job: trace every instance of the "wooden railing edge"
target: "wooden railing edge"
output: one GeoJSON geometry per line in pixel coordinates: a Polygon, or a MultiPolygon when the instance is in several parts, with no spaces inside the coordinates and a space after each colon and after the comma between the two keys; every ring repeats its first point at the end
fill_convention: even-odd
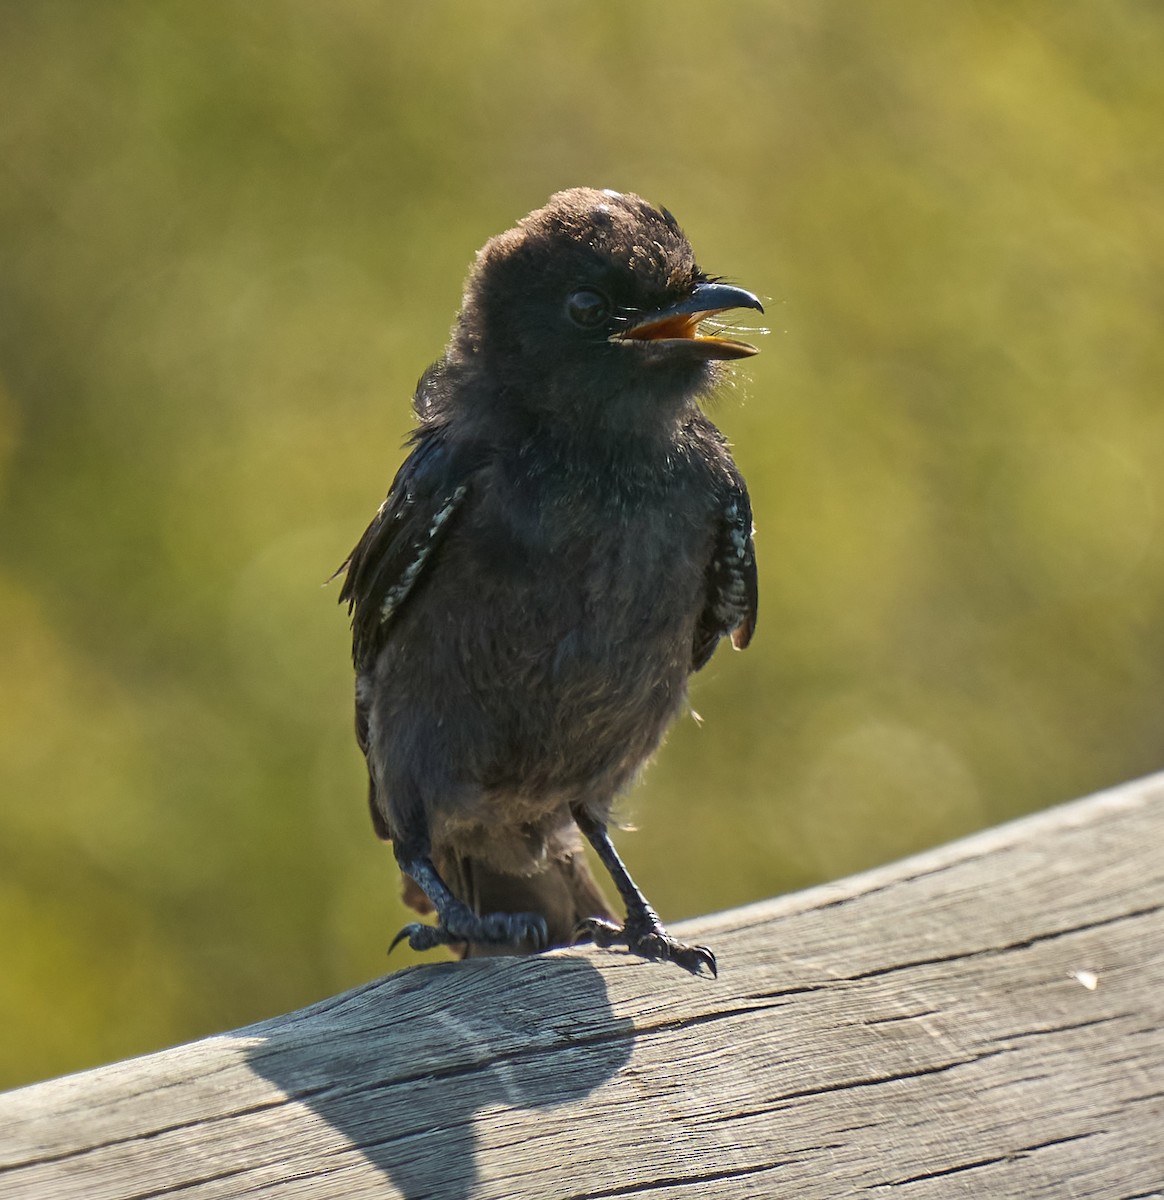
{"type": "Polygon", "coordinates": [[[0,1095],[0,1196],[205,1199],[241,1195],[584,1196],[709,1194],[827,1196],[898,1190],[905,1196],[1164,1196],[1164,1140],[1145,1131],[1164,1127],[1164,775],[1156,775],[1048,810],[852,878],[684,923],[683,933],[711,942],[721,958],[719,981],[695,980],[674,968],[591,949],[411,968],[256,1026],[0,1095]]]}

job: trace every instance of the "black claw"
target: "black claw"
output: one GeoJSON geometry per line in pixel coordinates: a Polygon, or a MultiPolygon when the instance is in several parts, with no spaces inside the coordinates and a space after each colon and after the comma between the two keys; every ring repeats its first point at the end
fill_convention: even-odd
{"type": "Polygon", "coordinates": [[[545,920],[539,914],[526,913],[522,914],[495,914],[493,919],[496,923],[491,929],[494,944],[527,945],[536,952],[545,948],[549,940],[548,926],[545,920]]]}
{"type": "Polygon", "coordinates": [[[417,922],[406,925],[398,932],[386,952],[390,955],[401,941],[407,940],[413,950],[421,951],[430,949],[453,940],[446,936],[449,931],[439,926],[432,926],[417,922]]]}
{"type": "Polygon", "coordinates": [[[680,952],[672,954],[673,961],[695,975],[702,975],[705,968],[712,979],[718,978],[717,963],[714,953],[708,948],[704,946],[682,947],[677,945],[676,949],[680,952]]]}
{"type": "Polygon", "coordinates": [[[670,961],[695,975],[701,975],[706,971],[712,979],[718,977],[716,957],[706,946],[689,946],[673,939],[657,921],[636,921],[632,918],[622,927],[602,918],[591,918],[580,923],[575,929],[574,941],[587,936],[600,948],[609,948],[616,945],[625,945],[630,953],[652,961],[670,961]]]}
{"type": "Polygon", "coordinates": [[[573,938],[574,943],[583,938],[588,938],[596,945],[602,948],[608,948],[617,944],[625,944],[626,938],[623,928],[610,921],[595,917],[581,921],[575,928],[573,938]]]}

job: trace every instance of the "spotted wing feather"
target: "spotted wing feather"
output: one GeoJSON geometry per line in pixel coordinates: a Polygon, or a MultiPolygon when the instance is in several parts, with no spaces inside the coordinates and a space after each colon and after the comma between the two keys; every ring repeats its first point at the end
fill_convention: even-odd
{"type": "Polygon", "coordinates": [[[729,636],[735,649],[743,649],[749,644],[755,628],[758,604],[758,584],[753,539],[752,513],[747,491],[738,476],[723,497],[712,558],[708,566],[706,602],[695,629],[691,670],[698,671],[709,661],[721,638],[729,636]]]}
{"type": "Polygon", "coordinates": [[[361,672],[380,651],[395,618],[415,590],[460,511],[469,492],[470,472],[459,468],[446,445],[441,427],[423,429],[415,438],[415,448],[402,465],[382,506],[339,572],[345,575],[339,601],[347,604],[352,617],[354,662],[361,672]]]}

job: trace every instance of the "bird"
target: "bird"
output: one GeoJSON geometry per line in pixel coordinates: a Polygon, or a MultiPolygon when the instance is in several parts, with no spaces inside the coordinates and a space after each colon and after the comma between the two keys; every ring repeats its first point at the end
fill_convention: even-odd
{"type": "Polygon", "coordinates": [[[445,945],[461,957],[535,952],[584,940],[714,977],[715,953],[672,937],[629,873],[609,836],[616,805],[686,706],[687,684],[725,638],[739,650],[751,641],[757,618],[757,575],[749,494],[724,438],[699,404],[754,347],[703,323],[727,311],[764,308],[755,294],[703,271],[674,216],[635,194],[581,187],[561,191],[477,252],[445,352],[420,378],[412,403],[417,424],[386,499],[337,574],[352,626],[357,741],[366,759],[373,829],[393,847],[408,906],[437,920],[408,923],[396,937],[418,951],[445,945]],[[613,912],[587,864],[583,843],[591,845],[623,902],[623,920],[613,912]]]}

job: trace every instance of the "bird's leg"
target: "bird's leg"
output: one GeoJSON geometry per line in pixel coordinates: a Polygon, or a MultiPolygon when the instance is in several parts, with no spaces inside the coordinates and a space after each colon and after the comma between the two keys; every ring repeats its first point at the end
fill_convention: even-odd
{"type": "Polygon", "coordinates": [[[436,926],[418,922],[407,925],[397,934],[389,948],[389,953],[404,938],[414,950],[427,950],[439,945],[466,943],[518,946],[523,943],[535,951],[543,949],[549,940],[545,918],[533,913],[494,913],[479,915],[453,893],[438,873],[427,845],[393,843],[400,870],[415,882],[432,904],[438,917],[436,926]]]}
{"type": "Polygon", "coordinates": [[[714,978],[717,974],[716,956],[706,946],[689,946],[677,941],[666,932],[658,916],[634,881],[611,841],[606,825],[579,808],[573,815],[580,829],[594,848],[610,875],[627,908],[626,920],[622,928],[602,918],[589,918],[579,926],[579,935],[589,935],[597,945],[604,947],[625,944],[631,952],[648,959],[672,961],[694,974],[701,974],[705,968],[714,978]]]}

